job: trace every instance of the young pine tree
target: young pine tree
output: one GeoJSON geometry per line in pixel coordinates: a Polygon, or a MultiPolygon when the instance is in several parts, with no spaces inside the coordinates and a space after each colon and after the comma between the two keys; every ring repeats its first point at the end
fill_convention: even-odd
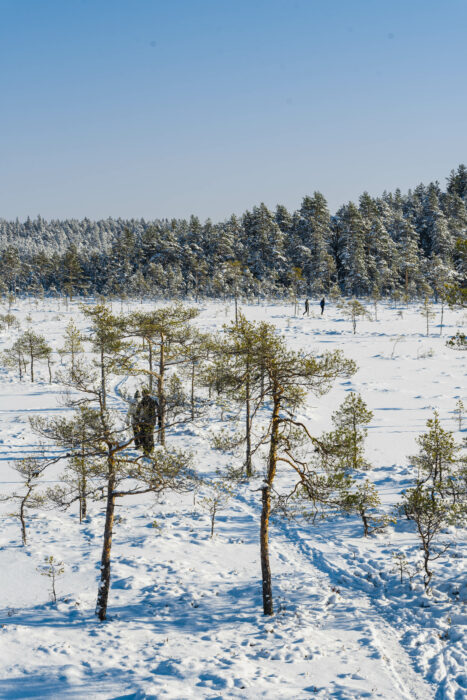
{"type": "Polygon", "coordinates": [[[371,422],[373,415],[360,395],[354,392],[349,392],[345,400],[331,418],[336,430],[324,435],[323,442],[327,445],[327,449],[337,455],[340,469],[351,471],[367,469],[368,465],[364,455],[364,443],[368,433],[367,425],[371,422]]]}
{"type": "Polygon", "coordinates": [[[42,496],[36,493],[42,475],[46,468],[50,465],[50,461],[42,461],[32,458],[25,458],[17,463],[14,467],[22,482],[21,490],[16,490],[8,495],[0,496],[0,501],[14,501],[17,505],[17,510],[12,515],[19,520],[21,528],[22,545],[27,545],[27,529],[26,524],[28,511],[32,508],[36,508],[43,504],[44,500],[42,496]]]}
{"type": "Polygon", "coordinates": [[[415,523],[420,540],[423,557],[424,581],[425,589],[429,588],[432,578],[431,562],[440,558],[451,544],[449,538],[443,534],[448,525],[459,525],[461,517],[465,516],[466,488],[465,472],[467,461],[460,456],[460,446],[456,445],[452,433],[441,428],[437,411],[433,417],[427,421],[428,432],[421,435],[417,440],[421,450],[416,456],[412,457],[412,461],[417,470],[414,486],[405,492],[402,504],[406,514],[415,523]]]}

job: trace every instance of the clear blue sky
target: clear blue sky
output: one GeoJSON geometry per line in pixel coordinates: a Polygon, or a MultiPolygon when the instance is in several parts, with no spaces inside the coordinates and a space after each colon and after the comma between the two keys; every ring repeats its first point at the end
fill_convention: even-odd
{"type": "Polygon", "coordinates": [[[439,179],[443,186],[450,169],[467,160],[467,0],[129,0],[0,0],[0,217],[133,217],[187,217],[191,213],[218,221],[263,201],[271,208],[281,202],[291,209],[299,208],[302,197],[320,189],[333,209],[366,190],[373,194],[439,179]]]}

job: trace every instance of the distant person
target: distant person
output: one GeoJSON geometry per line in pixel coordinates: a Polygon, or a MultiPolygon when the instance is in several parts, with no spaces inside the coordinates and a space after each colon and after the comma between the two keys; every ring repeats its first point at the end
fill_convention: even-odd
{"type": "Polygon", "coordinates": [[[138,421],[137,416],[137,411],[140,398],[140,393],[138,389],[134,394],[134,398],[130,400],[130,405],[128,411],[127,418],[128,422],[132,429],[134,438],[134,443],[136,448],[139,448],[141,445],[141,441],[140,430],[138,421]]]}
{"type": "Polygon", "coordinates": [[[321,311],[321,315],[323,315],[324,310],[326,301],[324,295],[320,302],[321,311]]]}
{"type": "Polygon", "coordinates": [[[304,310],[303,315],[305,315],[309,316],[309,301],[307,298],[305,301],[305,312],[304,310]]]}
{"type": "Polygon", "coordinates": [[[136,414],[136,418],[138,425],[139,442],[145,454],[148,455],[154,450],[154,431],[158,415],[158,401],[150,395],[149,389],[145,387],[142,391],[142,398],[137,407],[136,414]]]}

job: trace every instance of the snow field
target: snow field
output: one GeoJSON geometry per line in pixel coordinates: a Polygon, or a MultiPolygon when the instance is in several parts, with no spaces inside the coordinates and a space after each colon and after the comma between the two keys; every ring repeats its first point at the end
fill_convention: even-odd
{"type": "MultiPolygon", "coordinates": [[[[467,697],[467,591],[465,530],[452,533],[456,543],[434,566],[433,595],[426,596],[417,577],[411,586],[393,570],[392,553],[404,551],[412,562],[419,553],[413,524],[403,519],[382,534],[363,539],[361,522],[353,516],[315,523],[273,520],[270,544],[276,615],[272,619],[262,616],[259,553],[259,527],[261,462],[256,460],[257,477],[248,485],[239,485],[235,499],[217,517],[215,538],[209,539],[210,519],[191,495],[166,495],[161,503],[142,497],[119,501],[113,544],[112,582],[107,623],[99,624],[94,615],[103,531],[103,503],[90,503],[90,516],[80,527],[76,511],[35,511],[29,518],[29,544],[22,548],[18,522],[8,515],[12,504],[0,503],[0,588],[3,605],[0,614],[0,696],[8,698],[238,698],[431,698],[457,700],[467,697]],[[49,581],[36,570],[49,554],[65,563],[65,573],[57,581],[58,604],[49,603],[49,581]]],[[[457,398],[466,399],[466,354],[446,348],[444,340],[464,323],[463,313],[446,311],[443,338],[434,322],[430,338],[424,335],[425,323],[416,306],[401,310],[380,304],[377,321],[358,321],[356,334],[331,304],[322,319],[316,302],[311,317],[293,316],[292,304],[241,305],[247,319],[273,322],[292,348],[316,351],[339,349],[359,363],[358,373],[319,399],[311,398],[300,414],[314,436],[330,428],[330,418],[349,390],[359,391],[374,415],[367,439],[367,456],[374,469],[366,474],[374,483],[388,512],[413,480],[408,456],[417,452],[416,440],[436,407],[444,426],[460,438],[453,412],[457,398]]],[[[1,493],[11,491],[19,478],[10,464],[39,450],[39,441],[30,429],[27,416],[65,411],[57,384],[48,385],[46,366],[37,365],[38,382],[19,381],[14,370],[0,369],[0,420],[1,493]]],[[[36,304],[20,299],[13,309],[22,329],[0,334],[0,350],[6,349],[29,323],[57,349],[71,317],[81,329],[86,325],[76,302],[66,309],[50,299],[36,304]]],[[[207,416],[168,434],[168,444],[193,450],[200,474],[209,475],[236,459],[211,450],[208,431],[222,427],[214,405],[207,416]]],[[[232,319],[233,307],[213,302],[202,304],[196,325],[211,332],[232,319]]],[[[120,389],[133,390],[135,379],[116,377],[111,398],[113,406],[126,412],[120,389]]],[[[278,476],[278,488],[290,485],[290,474],[285,470],[278,476]]],[[[61,468],[51,468],[43,483],[56,481],[61,468]]]]}

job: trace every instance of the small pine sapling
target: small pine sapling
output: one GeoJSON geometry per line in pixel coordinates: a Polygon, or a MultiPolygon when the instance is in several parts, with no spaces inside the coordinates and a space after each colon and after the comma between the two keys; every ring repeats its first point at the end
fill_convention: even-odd
{"type": "Polygon", "coordinates": [[[28,509],[38,507],[43,504],[44,500],[42,496],[35,493],[37,487],[41,476],[51,462],[42,462],[33,458],[25,458],[13,467],[18,473],[21,479],[23,487],[21,491],[15,491],[9,495],[0,496],[0,501],[7,501],[12,500],[18,504],[18,510],[10,515],[20,520],[22,541],[23,545],[27,545],[27,533],[26,522],[28,509]]]}
{"type": "Polygon", "coordinates": [[[424,579],[424,588],[428,591],[433,574],[429,563],[440,558],[446,551],[452,543],[445,540],[438,545],[437,541],[447,527],[458,523],[460,512],[459,506],[445,500],[437,493],[426,487],[422,484],[418,483],[416,487],[408,490],[404,495],[403,503],[416,525],[418,535],[420,539],[423,559],[424,579]]]}
{"type": "Polygon", "coordinates": [[[338,307],[348,319],[352,322],[353,334],[355,334],[356,330],[357,322],[359,318],[365,318],[371,321],[371,316],[365,307],[361,302],[356,299],[352,299],[338,303],[338,307]]]}
{"type": "Polygon", "coordinates": [[[56,579],[64,573],[64,563],[55,559],[53,555],[45,556],[43,565],[37,568],[41,575],[50,578],[51,594],[52,603],[56,604],[57,600],[56,587],[56,579]]]}
{"type": "Polygon", "coordinates": [[[465,509],[466,484],[464,478],[466,461],[460,454],[461,447],[455,444],[452,432],[445,431],[441,426],[436,410],[433,418],[427,421],[428,432],[420,436],[417,441],[420,446],[420,452],[411,459],[417,470],[415,485],[404,494],[402,505],[408,518],[415,523],[423,554],[424,584],[427,591],[433,575],[429,563],[440,558],[451,544],[450,540],[442,537],[447,526],[458,526],[465,509]]]}
{"type": "Polygon", "coordinates": [[[433,309],[428,297],[425,297],[424,300],[423,305],[420,310],[421,314],[425,317],[426,321],[426,336],[429,336],[429,326],[430,320],[432,320],[435,316],[433,309]]]}
{"type": "Polygon", "coordinates": [[[453,412],[455,413],[456,418],[455,418],[458,423],[458,426],[459,432],[462,428],[462,422],[465,410],[464,402],[460,399],[458,399],[457,403],[456,401],[456,406],[453,412]]]}
{"type": "Polygon", "coordinates": [[[212,482],[209,487],[209,494],[206,496],[199,500],[199,505],[209,514],[211,521],[211,530],[210,537],[213,538],[215,525],[215,519],[218,511],[226,507],[227,504],[233,496],[232,488],[226,484],[221,482],[212,482]]]}
{"type": "Polygon", "coordinates": [[[459,350],[467,350],[467,337],[462,331],[457,331],[455,335],[450,337],[446,342],[447,347],[459,350]]]}
{"type": "Polygon", "coordinates": [[[337,455],[340,468],[354,471],[364,469],[369,467],[364,455],[364,444],[368,431],[367,426],[373,418],[373,412],[367,408],[366,404],[360,395],[352,391],[348,395],[337,411],[331,417],[336,430],[324,435],[323,441],[330,453],[337,455]]]}
{"type": "Polygon", "coordinates": [[[83,343],[85,337],[76,326],[72,319],[68,324],[65,330],[64,341],[64,346],[58,350],[60,356],[70,355],[71,365],[71,372],[75,373],[75,366],[77,357],[84,351],[84,347],[83,343]]]}
{"type": "Polygon", "coordinates": [[[379,514],[377,510],[381,503],[378,493],[374,485],[366,479],[362,484],[358,484],[355,490],[346,491],[342,500],[342,506],[344,511],[350,513],[354,513],[360,516],[363,524],[364,532],[365,537],[373,533],[382,531],[390,523],[390,518],[384,515],[379,514]]]}
{"type": "Polygon", "coordinates": [[[406,555],[404,552],[394,552],[392,556],[394,562],[393,567],[391,571],[398,573],[400,577],[400,583],[403,584],[403,578],[405,574],[408,578],[410,585],[416,576],[420,571],[421,566],[419,562],[415,567],[410,565],[406,555]]]}

